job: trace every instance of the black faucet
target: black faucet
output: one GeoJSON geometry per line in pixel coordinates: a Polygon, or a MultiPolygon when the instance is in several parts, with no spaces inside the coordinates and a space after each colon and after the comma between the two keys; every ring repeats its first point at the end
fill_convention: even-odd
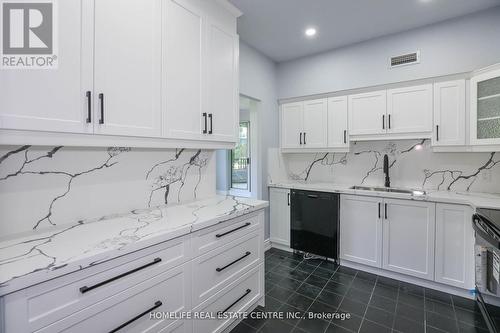
{"type": "Polygon", "coordinates": [[[387,154],[385,154],[384,157],[384,161],[383,170],[385,177],[385,187],[390,187],[390,183],[389,168],[389,159],[387,154]]]}

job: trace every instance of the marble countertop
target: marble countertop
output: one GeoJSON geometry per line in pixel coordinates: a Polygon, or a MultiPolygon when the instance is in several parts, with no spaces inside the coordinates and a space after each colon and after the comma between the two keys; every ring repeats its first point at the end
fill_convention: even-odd
{"type": "Polygon", "coordinates": [[[312,183],[290,182],[283,182],[281,183],[272,183],[268,185],[270,187],[292,189],[298,189],[349,194],[399,199],[416,200],[434,202],[469,205],[475,208],[483,208],[500,209],[500,194],[444,191],[432,190],[426,191],[426,194],[421,196],[414,196],[406,194],[380,192],[361,190],[354,190],[350,188],[353,185],[345,185],[330,183],[312,183]]]}
{"type": "Polygon", "coordinates": [[[195,201],[185,204],[133,211],[126,214],[109,216],[97,219],[67,225],[49,230],[32,232],[0,239],[0,296],[52,279],[143,248],[169,240],[263,208],[268,206],[269,202],[239,197],[219,195],[208,199],[195,201]]]}

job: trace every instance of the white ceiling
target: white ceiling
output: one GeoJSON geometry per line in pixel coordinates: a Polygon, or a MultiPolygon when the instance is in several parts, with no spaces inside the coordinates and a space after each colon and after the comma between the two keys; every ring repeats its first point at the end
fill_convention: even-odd
{"type": "Polygon", "coordinates": [[[278,62],[313,54],[382,36],[415,28],[457,17],[500,5],[500,0],[229,0],[244,13],[238,20],[238,31],[242,40],[278,62]],[[317,37],[308,40],[304,35],[305,27],[314,26],[318,31],[317,37]]]}

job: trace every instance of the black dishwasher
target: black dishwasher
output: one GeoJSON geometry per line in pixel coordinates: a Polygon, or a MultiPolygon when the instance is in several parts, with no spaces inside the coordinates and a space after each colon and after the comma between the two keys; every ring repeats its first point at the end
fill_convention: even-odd
{"type": "Polygon", "coordinates": [[[321,192],[298,190],[291,189],[291,248],[305,252],[338,260],[338,241],[339,219],[339,194],[321,192]]]}

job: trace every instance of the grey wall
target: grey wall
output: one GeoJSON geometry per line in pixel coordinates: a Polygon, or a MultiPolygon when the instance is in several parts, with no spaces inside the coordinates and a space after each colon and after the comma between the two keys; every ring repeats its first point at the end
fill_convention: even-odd
{"type": "MultiPolygon", "coordinates": [[[[276,66],[274,62],[256,50],[242,42],[240,44],[240,93],[249,97],[259,100],[258,107],[258,156],[256,156],[258,162],[257,171],[261,173],[259,176],[261,180],[260,193],[259,198],[266,200],[268,199],[267,179],[268,171],[267,150],[271,147],[278,148],[278,115],[276,71],[276,66]]],[[[266,211],[266,225],[265,238],[269,238],[269,215],[266,211]]]]}
{"type": "Polygon", "coordinates": [[[471,71],[500,61],[500,6],[494,9],[414,30],[385,37],[308,57],[281,63],[277,67],[278,98],[289,98],[397,82],[471,71]],[[395,55],[416,50],[421,50],[421,64],[402,67],[395,69],[388,69],[388,57],[395,55]]]}

